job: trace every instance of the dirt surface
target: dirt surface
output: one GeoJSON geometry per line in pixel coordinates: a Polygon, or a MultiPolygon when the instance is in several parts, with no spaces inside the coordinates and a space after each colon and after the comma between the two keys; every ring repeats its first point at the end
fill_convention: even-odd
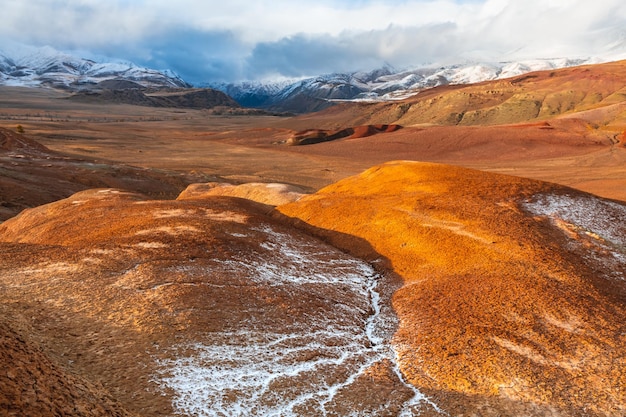
{"type": "Polygon", "coordinates": [[[64,198],[80,190],[98,187],[119,187],[133,191],[139,191],[153,197],[174,198],[190,183],[209,180],[217,178],[197,173],[186,173],[128,166],[119,163],[88,158],[77,158],[53,151],[25,136],[4,128],[0,128],[0,221],[14,216],[24,209],[37,206],[64,198]]]}
{"type": "MultiPolygon", "coordinates": [[[[183,109],[152,109],[138,106],[116,105],[80,105],[64,100],[66,95],[50,90],[3,88],[0,100],[0,125],[14,132],[18,123],[24,128],[26,137],[33,139],[56,151],[75,157],[114,161],[119,164],[172,171],[194,172],[235,183],[256,182],[275,182],[293,184],[311,192],[385,161],[400,159],[446,163],[561,183],[606,197],[626,200],[624,176],[625,147],[623,137],[626,126],[624,103],[619,99],[623,85],[622,62],[590,69],[568,70],[558,77],[547,74],[514,83],[508,82],[509,88],[539,91],[551,100],[567,100],[569,90],[578,91],[581,98],[575,106],[553,105],[555,114],[527,115],[525,120],[513,117],[503,119],[506,125],[474,126],[403,123],[404,129],[382,135],[348,138],[302,147],[282,146],[299,131],[338,130],[371,124],[371,114],[381,114],[380,104],[339,105],[320,113],[294,117],[250,116],[217,116],[201,110],[183,109]]],[[[474,97],[470,104],[476,108],[495,104],[476,92],[498,87],[488,83],[480,86],[459,86],[422,93],[416,97],[427,98],[438,94],[444,97],[469,88],[474,97]]]]}
{"type": "Polygon", "coordinates": [[[626,412],[623,387],[626,382],[624,339],[626,256],[624,249],[626,207],[551,184],[441,165],[413,163],[389,163],[325,188],[315,194],[279,208],[281,212],[314,227],[316,232],[358,257],[384,263],[403,278],[404,286],[394,294],[392,304],[401,322],[392,342],[399,347],[400,367],[409,380],[453,415],[595,415],[618,416],[626,412]],[[359,245],[344,236],[363,238],[369,245],[359,245]]]}
{"type": "Polygon", "coordinates": [[[95,385],[89,380],[71,373],[51,360],[38,343],[28,339],[34,334],[26,320],[15,319],[11,311],[3,306],[2,311],[3,318],[0,322],[0,363],[4,364],[0,377],[0,409],[3,416],[50,416],[54,415],[75,416],[133,416],[111,397],[103,387],[95,385]]]}
{"type": "MultiPolygon", "coordinates": [[[[354,412],[394,416],[403,411],[428,416],[440,415],[433,403],[404,381],[397,369],[393,347],[389,344],[396,322],[388,301],[395,283],[377,273],[371,266],[270,217],[271,208],[239,198],[219,197],[180,201],[150,201],[139,195],[111,189],[83,191],[65,200],[31,209],[0,225],[0,248],[5,255],[0,260],[0,299],[4,311],[0,324],[12,319],[31,322],[33,328],[26,331],[42,345],[55,368],[66,369],[103,387],[131,412],[146,416],[192,415],[291,416],[346,415],[354,412]]],[[[12,393],[28,390],[24,380],[0,373],[0,402],[14,403],[12,393]]],[[[55,385],[56,372],[45,372],[32,378],[35,386],[55,385]]],[[[9,360],[30,360],[24,355],[1,356],[4,366],[13,369],[9,360]]],[[[71,378],[61,388],[72,392],[71,378]]],[[[19,349],[17,342],[8,341],[10,349],[19,349]]]]}
{"type": "Polygon", "coordinates": [[[216,115],[205,110],[71,103],[65,93],[44,89],[0,88],[0,221],[0,272],[0,361],[0,416],[8,405],[11,415],[189,415],[328,415],[581,416],[622,416],[625,411],[625,244],[625,205],[582,194],[581,190],[626,202],[624,62],[544,73],[494,83],[436,88],[400,103],[337,105],[320,113],[294,117],[216,115]],[[284,144],[299,131],[321,132],[399,122],[403,129],[372,136],[362,135],[299,147],[284,144]],[[401,162],[379,165],[391,160],[442,162],[448,165],[401,162]]]}

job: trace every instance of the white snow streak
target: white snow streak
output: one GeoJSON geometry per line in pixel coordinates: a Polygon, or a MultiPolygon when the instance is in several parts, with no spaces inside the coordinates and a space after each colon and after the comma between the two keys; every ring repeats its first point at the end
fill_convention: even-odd
{"type": "Polygon", "coordinates": [[[370,266],[324,245],[313,244],[265,226],[254,230],[267,236],[257,253],[248,253],[240,259],[215,260],[221,274],[245,275],[249,281],[270,286],[282,286],[322,294],[340,291],[349,302],[338,304],[331,310],[312,310],[290,333],[281,333],[274,330],[256,328],[253,323],[243,323],[236,331],[211,333],[200,343],[181,345],[172,351],[174,359],[159,360],[160,373],[157,378],[162,387],[174,391],[173,404],[177,413],[199,417],[220,416],[269,416],[386,415],[385,405],[360,410],[360,402],[345,398],[352,386],[376,364],[391,363],[399,382],[414,394],[408,401],[397,405],[401,415],[414,415],[425,402],[436,408],[424,395],[404,380],[396,361],[396,353],[390,343],[396,319],[391,309],[383,307],[377,287],[379,277],[370,266]]]}
{"type": "Polygon", "coordinates": [[[613,269],[611,276],[622,279],[626,279],[626,206],[613,202],[590,196],[548,195],[535,196],[534,201],[525,202],[524,207],[535,215],[545,216],[551,219],[553,223],[571,237],[574,244],[587,248],[587,259],[601,264],[608,269],[613,269]]]}

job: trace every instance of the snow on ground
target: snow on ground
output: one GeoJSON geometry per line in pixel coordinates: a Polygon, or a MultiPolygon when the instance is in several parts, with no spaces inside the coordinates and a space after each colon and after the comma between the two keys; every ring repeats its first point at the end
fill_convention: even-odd
{"type": "Polygon", "coordinates": [[[255,250],[247,252],[237,259],[217,259],[205,274],[232,276],[235,281],[246,280],[262,287],[289,289],[295,297],[305,292],[316,297],[337,299],[327,307],[312,308],[307,314],[298,316],[294,325],[272,329],[257,327],[253,320],[238,324],[239,328],[206,334],[203,341],[179,345],[170,350],[170,359],[158,359],[159,374],[154,377],[164,391],[173,392],[173,404],[177,414],[201,417],[216,416],[266,416],[387,415],[389,407],[395,407],[401,415],[415,415],[425,402],[434,407],[416,388],[405,383],[396,361],[396,354],[390,341],[396,321],[391,309],[384,306],[377,288],[380,277],[369,265],[322,244],[279,232],[266,225],[250,231],[265,237],[255,250]],[[394,396],[384,399],[389,403],[372,402],[353,391],[375,366],[390,366],[398,384],[408,392],[404,399],[394,396]]]}
{"type": "Polygon", "coordinates": [[[524,207],[535,215],[548,217],[559,228],[579,247],[583,246],[588,249],[588,260],[601,263],[605,267],[612,269],[612,276],[626,280],[626,206],[613,202],[590,196],[550,195],[540,195],[525,203],[524,207]]]}

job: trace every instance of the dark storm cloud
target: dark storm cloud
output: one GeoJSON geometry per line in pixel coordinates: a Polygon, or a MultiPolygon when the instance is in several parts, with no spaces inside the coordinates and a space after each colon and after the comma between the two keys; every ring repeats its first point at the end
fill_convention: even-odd
{"type": "MultiPolygon", "coordinates": [[[[146,41],[138,48],[131,50],[125,51],[124,55],[138,64],[153,68],[170,69],[180,74],[190,83],[199,84],[209,81],[225,81],[240,78],[242,74],[243,60],[248,51],[231,31],[209,32],[181,29],[161,34],[146,41]],[[144,52],[137,53],[137,50],[144,52]]],[[[113,54],[114,50],[108,53],[113,54]]]]}
{"type": "Polygon", "coordinates": [[[297,77],[336,71],[344,71],[354,69],[360,66],[366,67],[380,64],[381,60],[369,53],[363,53],[352,48],[353,44],[352,39],[344,39],[328,36],[320,36],[314,37],[301,34],[273,42],[265,42],[257,45],[246,62],[246,76],[251,77],[258,76],[265,77],[273,74],[291,77],[297,77]]]}

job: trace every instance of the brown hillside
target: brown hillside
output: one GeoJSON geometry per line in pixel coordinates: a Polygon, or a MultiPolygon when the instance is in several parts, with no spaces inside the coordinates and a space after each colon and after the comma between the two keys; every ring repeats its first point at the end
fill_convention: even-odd
{"type": "Polygon", "coordinates": [[[25,416],[34,417],[63,416],[89,417],[132,416],[100,386],[98,387],[86,379],[70,374],[51,360],[37,343],[30,340],[29,334],[31,330],[11,319],[4,308],[0,320],[0,364],[3,368],[0,372],[0,408],[2,416],[25,416]],[[22,329],[18,332],[9,323],[22,329]]]}
{"type": "Polygon", "coordinates": [[[625,413],[626,355],[624,325],[626,317],[625,255],[626,207],[555,185],[442,165],[405,162],[394,162],[373,168],[360,175],[339,182],[291,204],[279,207],[280,212],[304,222],[336,245],[372,261],[381,261],[400,275],[405,285],[393,295],[393,306],[401,321],[394,337],[402,369],[408,379],[453,415],[618,416],[625,413]],[[369,245],[356,244],[345,235],[363,238],[369,245]]]}
{"type": "Polygon", "coordinates": [[[331,141],[345,138],[354,139],[367,137],[383,133],[388,133],[396,131],[402,128],[400,125],[365,125],[332,131],[320,129],[310,129],[294,133],[286,142],[287,145],[308,145],[331,141]]]}
{"type": "Polygon", "coordinates": [[[174,197],[191,182],[211,178],[203,175],[188,175],[158,170],[139,168],[107,161],[72,157],[49,149],[24,135],[18,134],[8,129],[0,128],[0,221],[10,218],[26,208],[37,206],[67,197],[78,191],[96,187],[118,187],[138,191],[154,196],[174,197]]]}
{"type": "Polygon", "coordinates": [[[239,108],[240,106],[235,100],[220,91],[209,89],[165,89],[152,92],[143,89],[133,88],[126,85],[121,85],[114,89],[105,88],[101,89],[80,91],[67,98],[76,102],[88,104],[127,104],[140,106],[182,108],[209,109],[217,107],[234,108],[239,108]]]}
{"type": "Polygon", "coordinates": [[[30,139],[23,135],[11,131],[7,129],[0,128],[0,153],[15,152],[20,152],[29,154],[38,153],[52,153],[49,149],[34,140],[30,139]]]}
{"type": "Polygon", "coordinates": [[[344,126],[360,124],[388,124],[395,123],[407,126],[418,124],[459,125],[486,125],[520,123],[535,120],[544,120],[560,116],[599,109],[605,109],[595,113],[595,122],[601,126],[623,125],[626,120],[626,61],[531,73],[513,78],[468,85],[444,86],[425,90],[410,98],[398,103],[364,104],[336,106],[310,117],[330,121],[341,120],[344,126]]]}

